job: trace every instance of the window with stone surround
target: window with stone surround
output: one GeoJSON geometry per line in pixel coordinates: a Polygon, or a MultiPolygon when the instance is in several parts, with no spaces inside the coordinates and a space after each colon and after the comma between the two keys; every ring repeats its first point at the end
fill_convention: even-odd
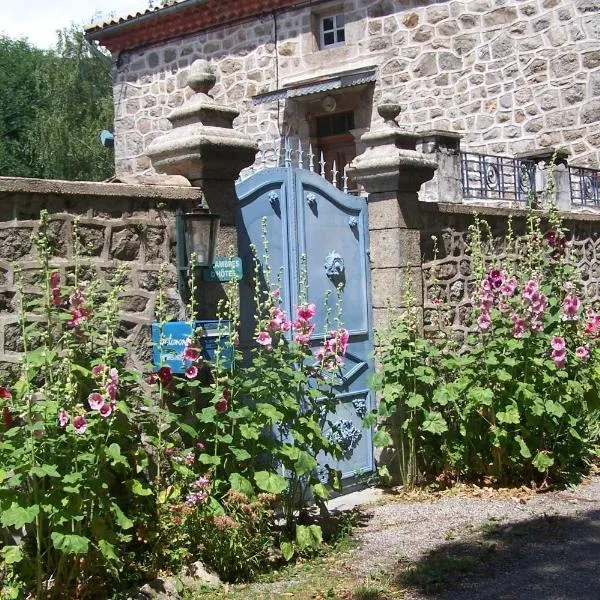
{"type": "Polygon", "coordinates": [[[327,48],[335,46],[343,45],[345,41],[345,21],[343,11],[329,14],[318,16],[319,22],[319,45],[321,49],[327,48]]]}

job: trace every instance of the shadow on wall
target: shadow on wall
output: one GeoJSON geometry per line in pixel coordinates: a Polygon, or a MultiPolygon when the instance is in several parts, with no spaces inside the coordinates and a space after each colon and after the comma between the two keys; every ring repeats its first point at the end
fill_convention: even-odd
{"type": "Polygon", "coordinates": [[[408,566],[402,563],[395,582],[402,589],[410,588],[419,593],[419,597],[438,600],[492,600],[528,598],[572,600],[597,599],[600,595],[598,586],[597,569],[600,559],[600,510],[591,510],[572,516],[549,516],[503,525],[491,522],[481,527],[479,535],[471,535],[469,540],[448,543],[432,550],[416,563],[408,566]]]}

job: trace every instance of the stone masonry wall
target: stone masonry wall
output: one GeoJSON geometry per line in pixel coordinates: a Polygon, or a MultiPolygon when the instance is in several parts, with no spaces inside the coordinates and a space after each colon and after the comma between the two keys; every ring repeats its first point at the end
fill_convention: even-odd
{"type": "Polygon", "coordinates": [[[242,111],[234,125],[256,139],[264,140],[287,134],[308,138],[307,113],[318,114],[318,95],[253,106],[251,98],[255,95],[348,70],[378,67],[378,78],[372,99],[367,94],[359,102],[373,105],[357,128],[379,129],[381,121],[373,108],[384,94],[390,94],[404,105],[399,122],[409,130],[449,129],[463,135],[463,150],[509,155],[549,147],[563,147],[571,153],[571,165],[599,167],[600,157],[600,3],[596,0],[406,0],[343,0],[292,9],[145,48],[121,52],[114,62],[115,142],[117,174],[152,171],[144,152],[150,141],[170,127],[165,117],[185,99],[185,70],[197,57],[213,61],[219,81],[213,91],[217,100],[242,111]],[[319,51],[314,32],[314,15],[344,5],[347,44],[319,51]]]}
{"type": "MultiPolygon", "coordinates": [[[[450,310],[446,315],[453,329],[463,334],[468,330],[468,318],[471,308],[471,298],[476,284],[471,269],[470,259],[466,252],[468,228],[473,222],[473,216],[465,205],[423,204],[425,226],[421,231],[422,281],[418,281],[418,292],[423,294],[424,322],[425,327],[437,322],[437,307],[434,301],[438,297],[450,310]],[[438,256],[434,261],[432,235],[438,239],[438,256]]],[[[592,214],[564,215],[570,258],[577,267],[584,295],[592,302],[600,302],[600,216],[592,214]]],[[[490,224],[496,253],[501,253],[507,227],[507,217],[512,213],[514,233],[521,234],[525,232],[524,210],[510,210],[499,208],[478,208],[479,216],[490,224]]]]}
{"type": "MultiPolygon", "coordinates": [[[[72,232],[74,218],[79,218],[80,243],[90,248],[90,256],[80,260],[83,267],[91,266],[105,286],[120,263],[128,266],[126,289],[121,299],[121,318],[118,335],[130,354],[132,365],[141,370],[151,359],[149,324],[153,322],[160,263],[167,263],[167,294],[170,312],[176,317],[184,318],[182,302],[177,291],[177,273],[175,265],[174,215],[177,208],[189,208],[200,200],[200,191],[193,188],[70,182],[12,178],[0,178],[0,372],[15,369],[20,361],[21,338],[15,310],[16,297],[15,264],[20,268],[26,293],[32,294],[39,290],[36,284],[39,272],[32,236],[38,231],[40,210],[44,208],[49,211],[50,229],[56,251],[51,263],[60,271],[62,282],[74,263],[72,232]]],[[[203,309],[207,318],[214,317],[213,309],[220,290],[219,284],[203,285],[205,298],[214,297],[203,309]]],[[[228,239],[226,234],[221,240],[220,252],[225,252],[228,239]]]]}

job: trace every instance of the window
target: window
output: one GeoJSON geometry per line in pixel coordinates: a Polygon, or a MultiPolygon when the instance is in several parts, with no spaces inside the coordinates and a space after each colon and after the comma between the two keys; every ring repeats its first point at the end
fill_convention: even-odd
{"type": "Polygon", "coordinates": [[[330,15],[321,17],[320,22],[320,36],[321,48],[325,48],[343,44],[345,41],[345,29],[344,16],[341,12],[340,14],[330,15]]]}
{"type": "Polygon", "coordinates": [[[317,134],[318,138],[348,133],[351,129],[354,129],[354,112],[345,112],[332,115],[326,115],[317,117],[317,134]]]}

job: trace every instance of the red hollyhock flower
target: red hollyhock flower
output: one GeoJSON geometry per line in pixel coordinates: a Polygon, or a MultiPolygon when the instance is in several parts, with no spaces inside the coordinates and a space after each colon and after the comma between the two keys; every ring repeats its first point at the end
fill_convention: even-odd
{"type": "Polygon", "coordinates": [[[2,386],[0,386],[0,398],[11,398],[12,396],[11,392],[6,388],[2,386]]]}
{"type": "Polygon", "coordinates": [[[168,366],[163,366],[158,370],[157,375],[159,379],[162,383],[166,385],[170,383],[172,379],[172,369],[168,366]]]}
{"type": "Polygon", "coordinates": [[[4,407],[2,416],[4,424],[7,429],[11,428],[13,424],[13,417],[11,412],[9,408],[8,407],[4,407]]]}

